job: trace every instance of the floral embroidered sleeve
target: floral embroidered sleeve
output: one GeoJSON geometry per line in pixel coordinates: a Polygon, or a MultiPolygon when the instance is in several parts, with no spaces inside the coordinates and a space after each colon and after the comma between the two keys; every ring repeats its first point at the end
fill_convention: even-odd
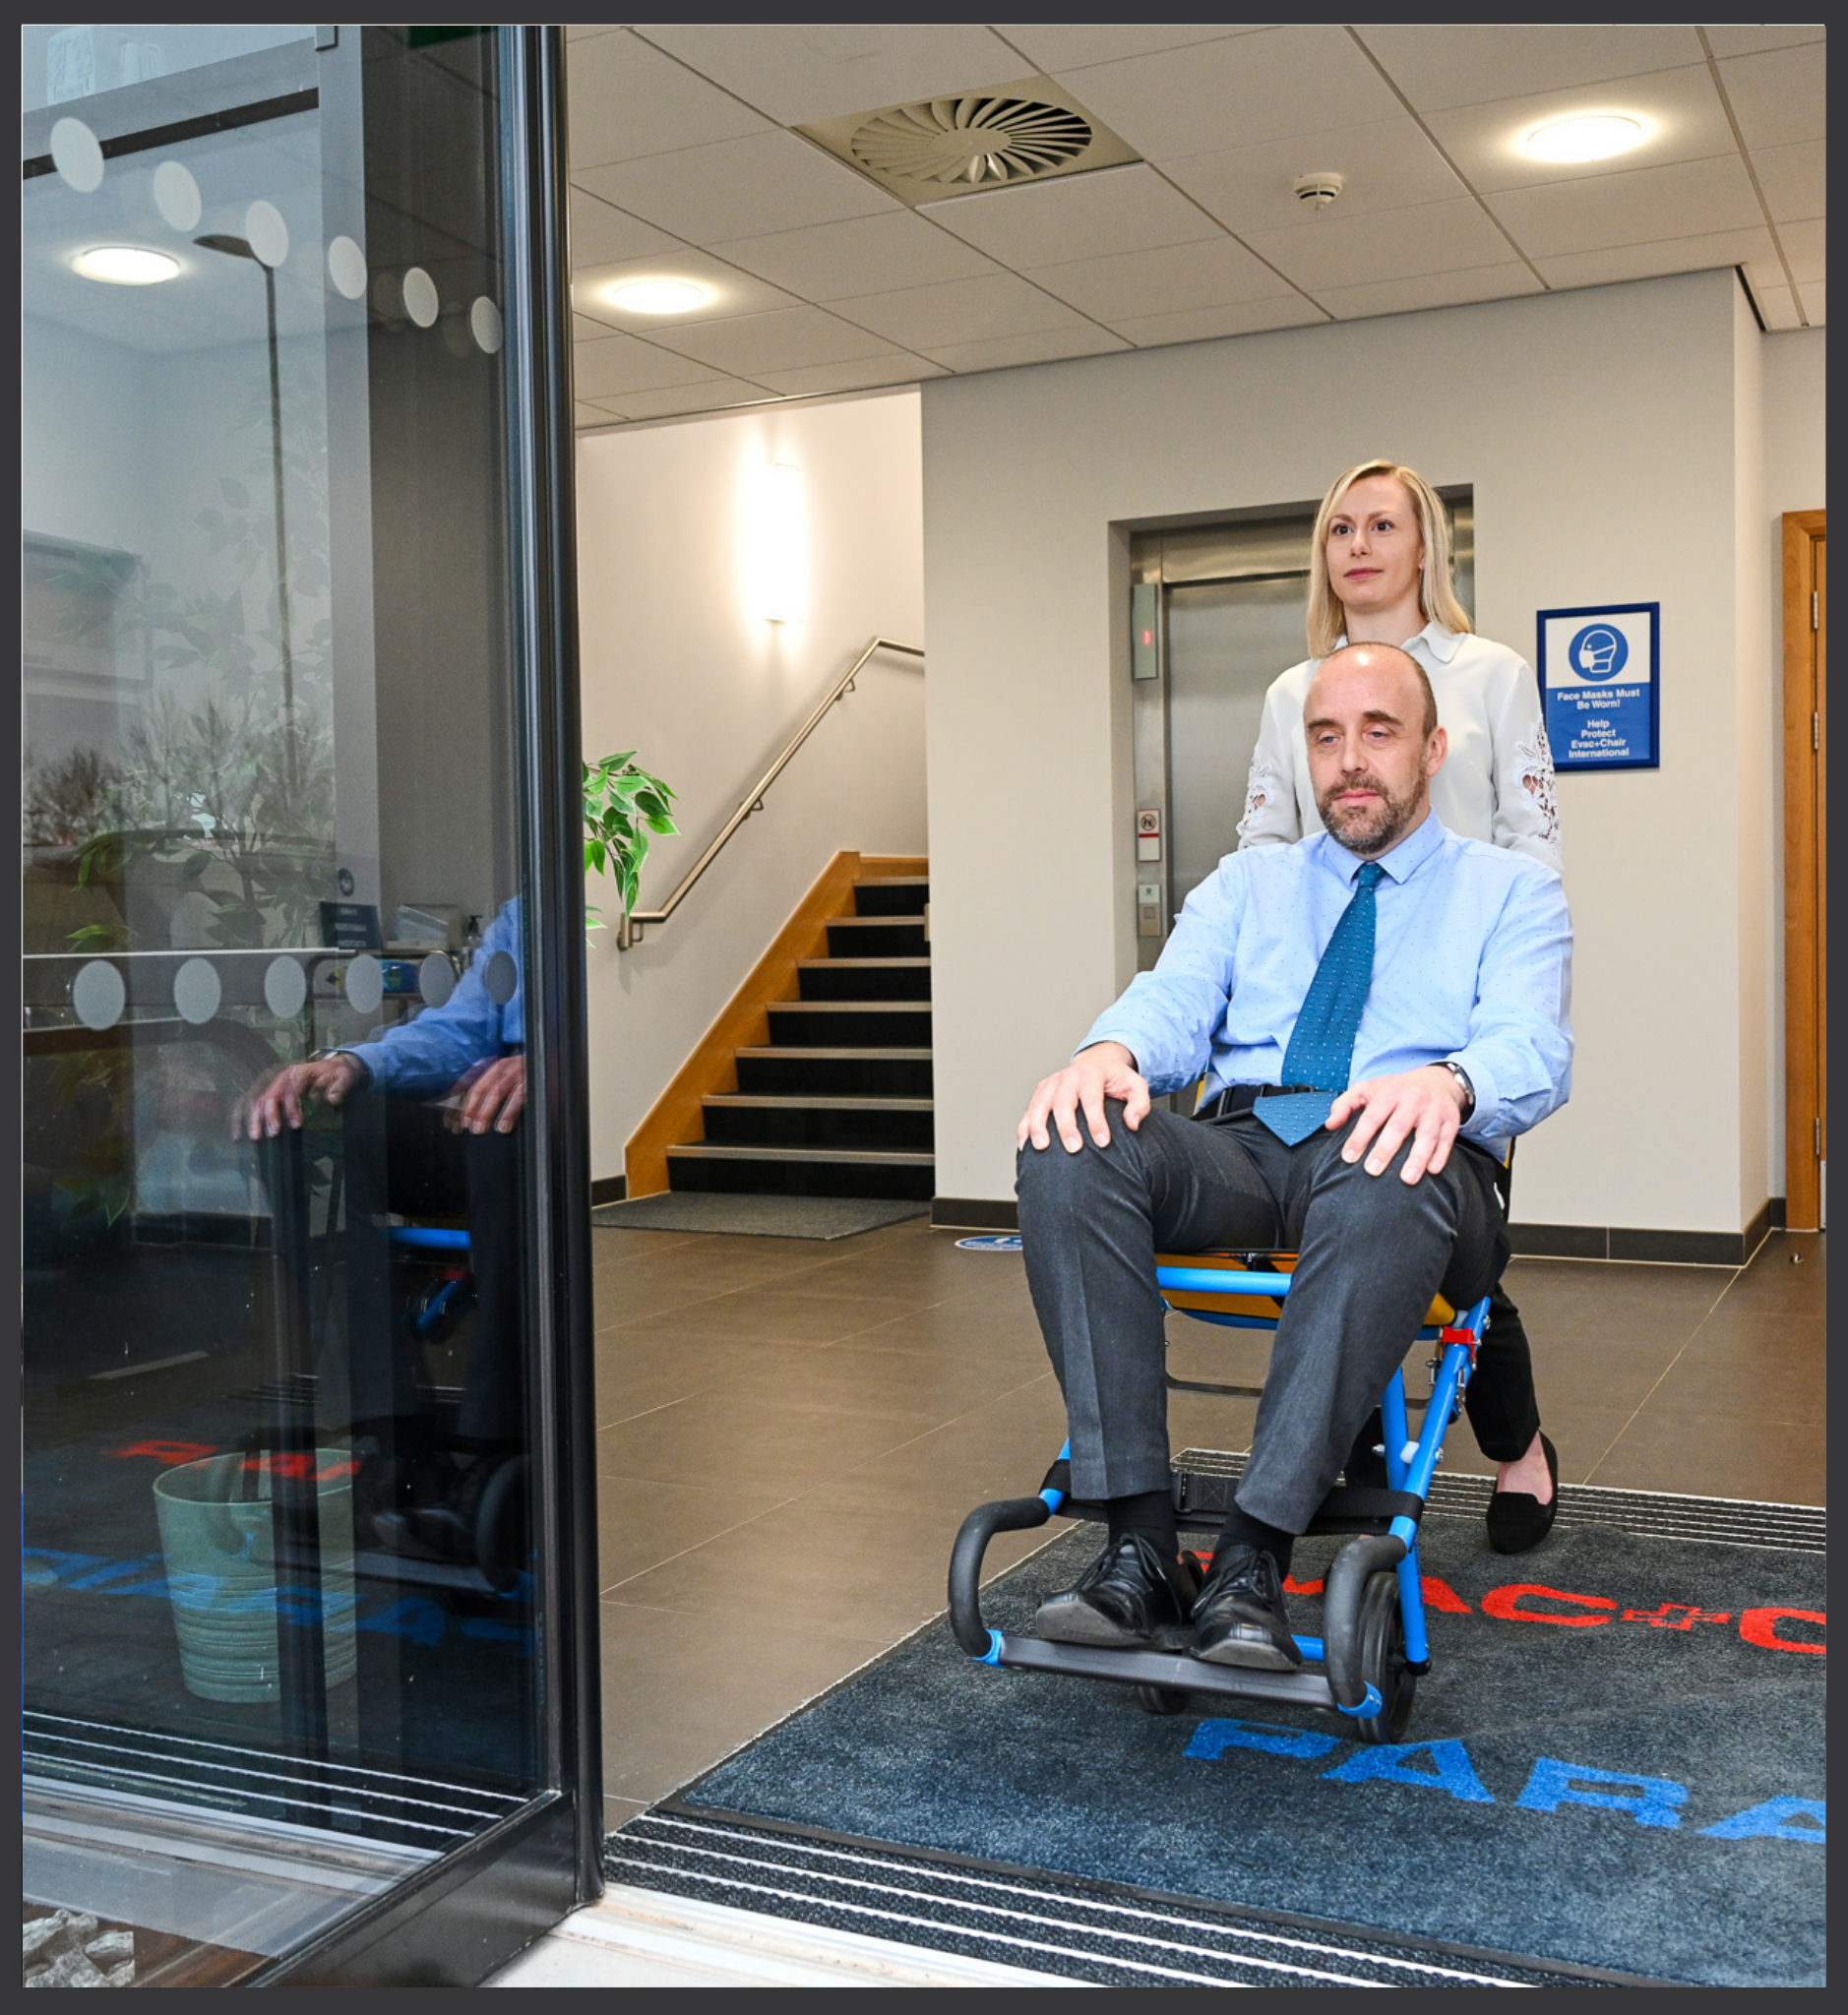
{"type": "Polygon", "coordinates": [[[1293,843],[1304,835],[1294,785],[1295,762],[1285,723],[1280,717],[1277,684],[1273,684],[1265,699],[1260,733],[1248,775],[1245,808],[1238,828],[1241,849],[1259,845],[1293,843]]]}
{"type": "Polygon", "coordinates": [[[1533,670],[1521,661],[1492,717],[1496,797],[1494,843],[1526,855],[1559,872],[1563,865],[1556,777],[1540,702],[1538,684],[1533,670]]]}

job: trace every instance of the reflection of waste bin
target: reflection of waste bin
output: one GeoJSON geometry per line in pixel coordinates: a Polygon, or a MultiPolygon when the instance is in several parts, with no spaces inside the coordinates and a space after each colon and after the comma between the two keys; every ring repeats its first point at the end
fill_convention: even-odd
{"type": "MultiPolygon", "coordinates": [[[[223,1702],[258,1704],[279,1696],[277,1606],[310,1599],[290,1590],[285,1573],[279,1598],[274,1545],[270,1459],[258,1464],[240,1454],[223,1454],[182,1464],[158,1475],[154,1486],[166,1573],[186,1687],[197,1696],[223,1702]]],[[[357,1665],[353,1620],[352,1460],[341,1450],[317,1449],[314,1456],[320,1535],[320,1612],[325,1623],[326,1680],[330,1688],[351,1678],[357,1665]]]]}

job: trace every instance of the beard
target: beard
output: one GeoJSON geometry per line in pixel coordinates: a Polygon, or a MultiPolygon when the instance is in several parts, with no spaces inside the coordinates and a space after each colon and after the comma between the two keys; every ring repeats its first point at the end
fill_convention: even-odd
{"type": "Polygon", "coordinates": [[[1420,819],[1428,796],[1421,776],[1420,787],[1407,795],[1394,795],[1384,779],[1372,772],[1344,777],[1317,798],[1318,810],[1325,827],[1337,841],[1352,852],[1374,857],[1390,849],[1420,819]],[[1340,793],[1362,787],[1378,794],[1379,803],[1369,808],[1344,807],[1336,802],[1340,793]]]}

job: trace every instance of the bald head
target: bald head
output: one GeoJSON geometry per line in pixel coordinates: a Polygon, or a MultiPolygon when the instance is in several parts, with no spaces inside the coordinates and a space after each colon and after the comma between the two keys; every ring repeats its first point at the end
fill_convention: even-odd
{"type": "Polygon", "coordinates": [[[1422,822],[1429,808],[1429,780],[1443,764],[1448,745],[1428,678],[1416,660],[1401,647],[1360,642],[1339,648],[1321,663],[1305,699],[1305,730],[1311,777],[1324,825],[1340,844],[1364,858],[1378,858],[1422,822]]]}

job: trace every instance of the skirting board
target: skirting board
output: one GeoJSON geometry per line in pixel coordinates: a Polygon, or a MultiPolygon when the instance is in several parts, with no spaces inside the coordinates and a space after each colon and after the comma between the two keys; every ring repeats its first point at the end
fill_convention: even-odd
{"type": "Polygon", "coordinates": [[[626,1176],[617,1176],[593,1179],[590,1186],[590,1199],[593,1208],[607,1204],[626,1200],[626,1176]]]}
{"type": "MultiPolygon", "coordinates": [[[[1614,1227],[1511,1223],[1509,1230],[1515,1256],[1547,1257],[1740,1267],[1751,1258],[1771,1229],[1782,1227],[1784,1198],[1772,1198],[1760,1207],[1751,1224],[1740,1234],[1614,1227]]],[[[938,1196],[932,1200],[931,1228],[975,1232],[1002,1232],[1018,1230],[1015,1200],[938,1196]]]]}

